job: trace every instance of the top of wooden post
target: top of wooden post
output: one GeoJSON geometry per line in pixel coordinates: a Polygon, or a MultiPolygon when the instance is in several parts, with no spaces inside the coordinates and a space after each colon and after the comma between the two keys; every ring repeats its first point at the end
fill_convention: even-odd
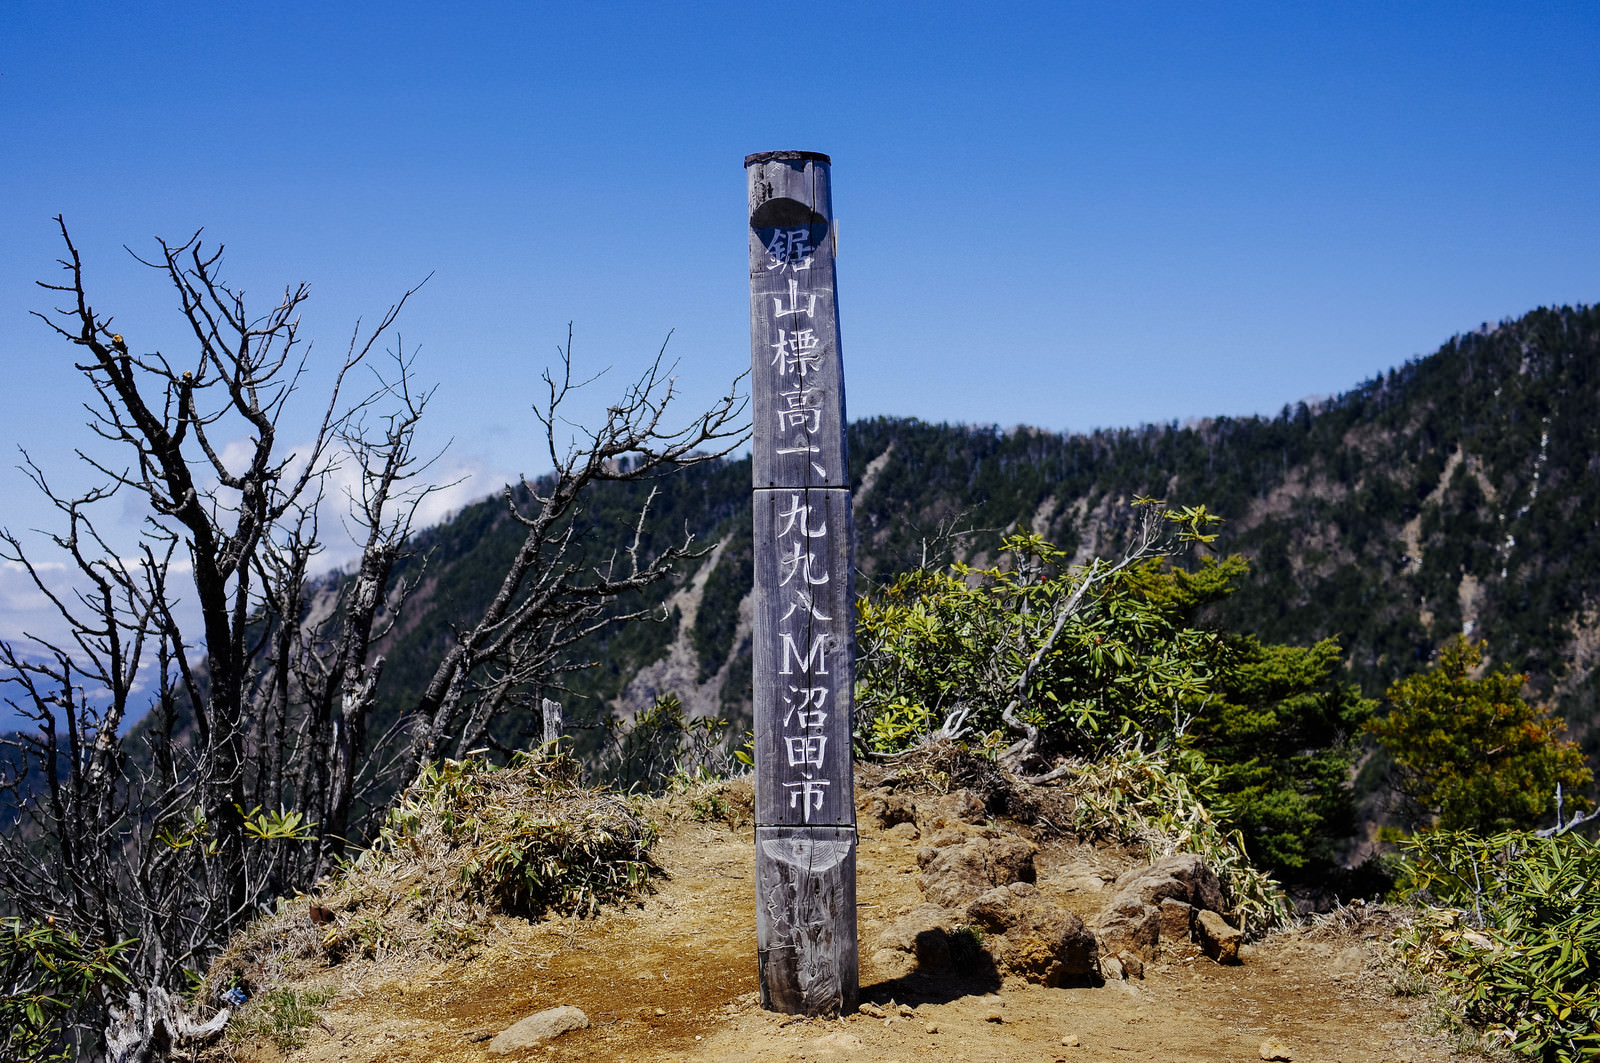
{"type": "Polygon", "coordinates": [[[829,155],[817,152],[794,150],[781,150],[751,154],[746,156],[744,162],[746,167],[761,163],[773,161],[815,161],[831,165],[831,159],[829,155]]]}
{"type": "MultiPolygon", "coordinates": [[[[747,156],[752,330],[753,476],[756,487],[770,489],[848,488],[843,379],[835,298],[835,249],[829,156],[816,152],[778,151],[747,156]]],[[[853,610],[853,601],[846,601],[841,608],[853,610]]]]}

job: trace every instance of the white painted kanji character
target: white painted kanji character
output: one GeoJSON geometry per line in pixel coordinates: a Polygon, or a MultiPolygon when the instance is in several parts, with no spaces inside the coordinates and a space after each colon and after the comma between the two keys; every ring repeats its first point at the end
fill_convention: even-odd
{"type": "Polygon", "coordinates": [[[801,736],[786,736],[785,740],[789,767],[813,767],[819,770],[823,767],[823,761],[827,737],[822,735],[805,735],[801,736]]]}
{"type": "Polygon", "coordinates": [[[817,563],[816,555],[810,552],[803,552],[801,543],[795,543],[790,554],[779,554],[780,570],[780,586],[787,586],[798,575],[802,575],[803,584],[820,585],[829,582],[830,576],[824,565],[824,570],[819,576],[813,572],[812,566],[817,563]]]}
{"type": "Polygon", "coordinates": [[[824,537],[827,532],[826,522],[814,530],[810,527],[811,517],[811,507],[803,502],[801,493],[792,493],[791,498],[791,509],[778,512],[777,517],[786,521],[776,536],[781,537],[794,530],[797,524],[801,535],[810,538],[824,537]]]}
{"type": "Polygon", "coordinates": [[[831,617],[823,614],[817,605],[811,592],[799,587],[795,592],[795,598],[791,601],[788,609],[779,620],[785,621],[798,610],[803,608],[811,618],[827,621],[832,621],[831,617]]]}
{"type": "Polygon", "coordinates": [[[787,427],[796,427],[807,434],[816,435],[822,428],[822,410],[778,410],[778,426],[782,428],[787,427]]]}
{"type": "Polygon", "coordinates": [[[816,409],[810,410],[800,410],[780,411],[779,418],[780,429],[797,428],[808,434],[816,434],[820,428],[821,409],[816,409]]]}
{"type": "Polygon", "coordinates": [[[784,429],[797,428],[806,433],[815,434],[820,430],[820,420],[823,413],[824,389],[802,384],[793,389],[778,392],[779,397],[784,400],[784,407],[778,411],[780,431],[784,429]]]}
{"type": "Polygon", "coordinates": [[[789,694],[801,696],[797,703],[789,698],[785,698],[785,703],[789,710],[781,725],[787,728],[792,720],[797,720],[799,727],[803,729],[821,729],[825,724],[828,714],[824,709],[829,691],[827,687],[810,687],[788,686],[789,694]]]}
{"type": "Polygon", "coordinates": [[[813,246],[809,227],[797,227],[776,230],[772,239],[766,246],[769,271],[786,267],[796,271],[809,269],[812,263],[813,246]]]}
{"type": "Polygon", "coordinates": [[[810,328],[791,331],[779,328],[779,342],[770,345],[776,352],[770,364],[777,366],[779,378],[793,373],[803,378],[810,372],[821,372],[821,355],[818,351],[821,341],[810,328]]]}
{"type": "Polygon", "coordinates": [[[823,389],[802,384],[791,390],[781,391],[777,394],[784,399],[788,410],[806,412],[814,410],[821,412],[824,393],[823,389]]]}
{"type": "Polygon", "coordinates": [[[788,283],[789,306],[785,307],[783,296],[773,296],[775,317],[780,318],[803,314],[808,317],[814,316],[818,295],[814,293],[799,294],[797,281],[791,278],[788,283]]]}
{"type": "Polygon", "coordinates": [[[783,784],[790,792],[790,809],[795,808],[802,800],[803,820],[808,823],[813,811],[820,811],[826,793],[826,789],[831,783],[826,780],[808,780],[801,782],[783,784]]]}

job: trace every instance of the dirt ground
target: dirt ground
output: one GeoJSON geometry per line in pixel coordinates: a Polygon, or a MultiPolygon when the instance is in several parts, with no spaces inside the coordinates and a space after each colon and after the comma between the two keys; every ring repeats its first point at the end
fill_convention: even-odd
{"type": "MultiPolygon", "coordinates": [[[[1425,1032],[1426,1002],[1394,995],[1380,964],[1383,951],[1379,932],[1314,928],[1279,933],[1245,949],[1243,964],[1224,967],[1191,950],[1150,963],[1143,978],[1079,988],[1046,988],[1014,980],[985,985],[912,973],[900,979],[873,943],[884,924],[922,899],[916,883],[916,833],[909,823],[881,831],[864,822],[858,860],[863,1000],[880,1003],[885,1018],[858,1014],[835,1020],[801,1020],[761,1010],[756,993],[752,836],[749,830],[680,821],[667,826],[656,854],[668,877],[638,906],[590,920],[501,921],[470,961],[363,971],[360,984],[342,984],[338,967],[318,979],[341,987],[306,1044],[286,1057],[294,1063],[386,1063],[507,1059],[564,1061],[912,1061],[928,1055],[973,1062],[1260,1060],[1264,1041],[1281,1042],[1296,1063],[1315,1061],[1422,1063],[1455,1059],[1446,1035],[1425,1032]],[[530,1013],[571,1004],[585,1011],[592,1025],[517,1056],[491,1057],[486,1050],[493,1035],[530,1013]]],[[[1096,895],[1117,870],[1115,854],[1059,842],[1038,854],[1040,888],[1084,914],[1098,910],[1096,895]]],[[[270,1045],[243,1049],[251,1063],[283,1059],[270,1045]]]]}

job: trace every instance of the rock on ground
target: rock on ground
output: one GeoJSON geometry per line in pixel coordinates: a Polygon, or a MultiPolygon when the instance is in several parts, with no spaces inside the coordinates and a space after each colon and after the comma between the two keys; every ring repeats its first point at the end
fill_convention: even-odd
{"type": "Polygon", "coordinates": [[[916,819],[915,803],[911,798],[899,795],[878,793],[871,796],[866,809],[866,815],[872,818],[884,829],[904,823],[914,823],[916,819]]]}
{"type": "Polygon", "coordinates": [[[1212,911],[1201,911],[1197,919],[1196,928],[1200,943],[1207,955],[1221,963],[1238,963],[1243,934],[1233,927],[1219,914],[1212,911]]]}
{"type": "Polygon", "coordinates": [[[992,888],[1018,882],[1032,882],[1035,878],[1034,856],[1036,846],[1014,835],[995,838],[975,837],[949,845],[926,847],[917,856],[923,871],[919,883],[930,902],[946,908],[961,908],[992,888]]]}
{"type": "Polygon", "coordinates": [[[1097,946],[1095,938],[1076,914],[1061,908],[1042,897],[1035,886],[1020,882],[987,891],[967,906],[967,921],[996,937],[984,943],[1005,969],[1039,985],[1057,986],[1086,977],[1096,970],[1097,946]]]}
{"type": "Polygon", "coordinates": [[[1280,1041],[1268,1040],[1261,1043],[1259,1050],[1260,1058],[1265,1061],[1275,1061],[1275,1063],[1291,1063],[1293,1056],[1291,1050],[1280,1041]]]}
{"type": "Polygon", "coordinates": [[[542,1011],[526,1017],[506,1029],[490,1041],[487,1052],[492,1055],[505,1055],[531,1048],[573,1030],[589,1027],[589,1021],[584,1011],[572,1006],[561,1006],[542,1011]]]}
{"type": "MultiPolygon", "coordinates": [[[[1219,913],[1225,906],[1221,883],[1213,870],[1197,854],[1179,854],[1127,872],[1116,880],[1112,896],[1102,913],[1096,932],[1102,948],[1107,954],[1126,953],[1147,961],[1153,959],[1159,943],[1175,944],[1198,938],[1198,913],[1219,913]]],[[[1237,944],[1232,958],[1237,959],[1237,944]]]]}
{"type": "Polygon", "coordinates": [[[987,818],[986,808],[981,798],[971,790],[961,789],[946,795],[940,799],[936,806],[935,826],[942,826],[954,822],[962,822],[970,824],[982,824],[987,818]]]}

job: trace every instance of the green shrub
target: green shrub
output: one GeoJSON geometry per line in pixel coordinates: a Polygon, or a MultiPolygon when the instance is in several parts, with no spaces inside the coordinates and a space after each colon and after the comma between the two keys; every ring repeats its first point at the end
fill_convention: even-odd
{"type": "Polygon", "coordinates": [[[978,967],[987,956],[984,944],[985,937],[981,928],[970,924],[960,923],[951,928],[947,936],[952,965],[957,971],[966,972],[978,967]]]}
{"type": "MultiPolygon", "coordinates": [[[[1005,538],[999,565],[983,569],[958,563],[945,570],[915,569],[858,602],[859,675],[855,740],[874,754],[900,754],[935,735],[962,736],[997,753],[1032,728],[1038,759],[1110,757],[1137,739],[1147,749],[1165,745],[1184,752],[1172,764],[1199,772],[1230,829],[1236,828],[1254,860],[1279,872],[1313,874],[1331,868],[1337,843],[1352,832],[1354,815],[1349,780],[1356,733],[1375,707],[1343,679],[1342,649],[1335,638],[1307,647],[1267,645],[1251,636],[1217,630],[1200,619],[1204,608],[1229,596],[1249,569],[1243,557],[1204,558],[1191,570],[1169,566],[1159,555],[1112,566],[1102,561],[1071,565],[1071,556],[1033,534],[1005,538]]],[[[1200,520],[1204,508],[1166,512],[1163,519],[1200,520]]]]}
{"type": "Polygon", "coordinates": [[[500,821],[490,837],[483,839],[463,869],[463,880],[503,911],[536,915],[548,910],[593,914],[602,905],[633,895],[646,885],[652,867],[645,855],[653,834],[614,800],[586,810],[576,819],[552,819],[537,815],[511,814],[500,821]]]}
{"type": "Polygon", "coordinates": [[[1531,704],[1522,696],[1529,678],[1503,667],[1476,679],[1473,674],[1482,662],[1482,646],[1458,637],[1442,649],[1435,667],[1392,684],[1385,695],[1393,707],[1387,716],[1369,722],[1367,728],[1395,761],[1398,788],[1412,801],[1411,818],[1414,824],[1489,834],[1499,830],[1536,828],[1553,818],[1551,799],[1560,787],[1573,796],[1572,808],[1580,810],[1590,805],[1582,795],[1593,777],[1577,744],[1562,737],[1566,724],[1543,707],[1531,704]]]}
{"type": "Polygon", "coordinates": [[[1455,907],[1434,907],[1401,944],[1412,966],[1441,975],[1458,1012],[1472,1026],[1492,1033],[1503,1031],[1514,1051],[1530,1059],[1564,1063],[1600,1058],[1600,889],[1600,845],[1574,835],[1543,838],[1518,831],[1484,838],[1465,832],[1436,831],[1408,840],[1414,888],[1455,907]]]}
{"type": "Polygon", "coordinates": [[[28,923],[16,918],[0,918],[0,1058],[23,1060],[69,1060],[75,1057],[68,1040],[75,1013],[98,987],[109,982],[128,982],[119,964],[121,955],[136,944],[131,940],[109,945],[93,945],[75,933],[48,923],[28,923]]]}
{"type": "Polygon", "coordinates": [[[1241,831],[1255,860],[1281,873],[1312,873],[1325,880],[1342,840],[1354,832],[1355,814],[1349,779],[1355,752],[1354,738],[1376,705],[1342,680],[1342,651],[1337,639],[1326,639],[1308,647],[1265,645],[1252,636],[1220,632],[1210,696],[1197,710],[1187,736],[1217,774],[1211,786],[1227,802],[1229,823],[1241,831]]]}
{"type": "Polygon", "coordinates": [[[1007,732],[1006,708],[1017,701],[1020,719],[1041,732],[1040,754],[1104,752],[1135,734],[1173,732],[1175,709],[1203,700],[1210,676],[1212,633],[1184,626],[1173,612],[1141,591],[1131,567],[1108,577],[1096,566],[1071,566],[1069,554],[1035,535],[1013,535],[1001,542],[1002,564],[980,569],[958,562],[946,570],[914,569],[858,603],[859,685],[857,703],[857,738],[876,752],[891,753],[909,748],[947,724],[981,735],[1007,732]]]}
{"type": "Polygon", "coordinates": [[[655,793],[671,789],[673,778],[705,770],[714,775],[726,774],[736,762],[737,753],[729,749],[733,738],[728,721],[714,716],[686,717],[680,696],[670,692],[658,694],[651,706],[627,720],[605,720],[606,740],[598,759],[597,772],[610,784],[621,789],[641,789],[655,793]]]}
{"type": "Polygon", "coordinates": [[[1252,940],[1290,921],[1293,914],[1277,882],[1249,862],[1240,833],[1227,827],[1228,804],[1206,790],[1216,772],[1194,753],[1175,754],[1167,749],[1150,752],[1129,748],[1081,765],[1062,784],[1076,802],[1072,825],[1075,831],[1143,845],[1153,857],[1184,853],[1197,853],[1216,871],[1244,932],[1252,940]]]}

